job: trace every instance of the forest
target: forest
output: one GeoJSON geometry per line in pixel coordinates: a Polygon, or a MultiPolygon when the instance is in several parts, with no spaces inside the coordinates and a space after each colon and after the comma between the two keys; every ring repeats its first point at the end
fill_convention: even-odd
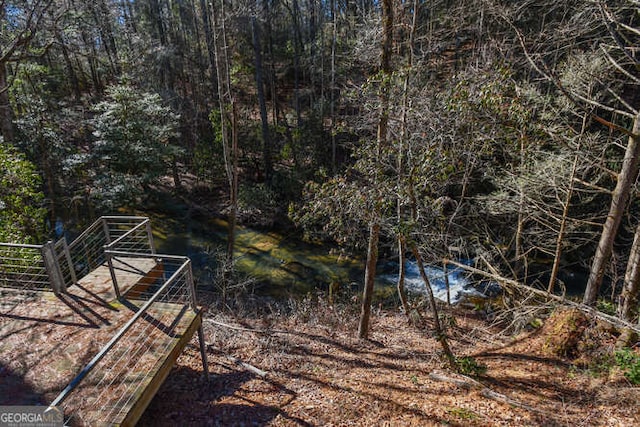
{"type": "MultiPolygon", "coordinates": [[[[310,309],[316,318],[339,304],[350,336],[365,340],[380,336],[380,310],[390,311],[433,337],[450,372],[481,376],[480,357],[462,356],[449,321],[457,309],[435,300],[424,271],[428,265],[467,269],[476,281],[502,286],[500,301],[474,302],[476,311],[500,320],[514,332],[539,327],[551,303],[574,308],[566,323],[605,321],[616,330],[616,357],[627,357],[626,384],[639,384],[640,203],[638,185],[640,161],[640,4],[637,0],[260,0],[0,0],[0,242],[41,243],[56,236],[58,224],[76,231],[103,214],[149,212],[178,203],[205,223],[208,218],[222,219],[229,232],[212,269],[225,270],[213,275],[215,306],[248,311],[238,291],[247,278],[235,271],[237,226],[291,234],[302,244],[322,245],[360,265],[362,274],[354,283],[322,283],[316,296],[283,304],[297,307],[296,322],[310,309]],[[381,300],[375,291],[381,264],[393,260],[398,278],[391,296],[381,300]],[[426,285],[426,303],[405,288],[408,262],[415,263],[426,285]],[[310,298],[319,306],[305,309],[310,298]]],[[[470,424],[511,424],[453,408],[439,419],[470,424]]],[[[543,425],[544,416],[531,410],[527,423],[543,425]]],[[[632,425],[638,414],[620,418],[620,425],[632,425]]],[[[572,424],[579,411],[555,422],[572,424]]],[[[311,424],[337,423],[318,415],[311,424]]],[[[572,356],[564,346],[557,356],[572,356]]],[[[391,421],[400,419],[393,407],[391,421]]]]}

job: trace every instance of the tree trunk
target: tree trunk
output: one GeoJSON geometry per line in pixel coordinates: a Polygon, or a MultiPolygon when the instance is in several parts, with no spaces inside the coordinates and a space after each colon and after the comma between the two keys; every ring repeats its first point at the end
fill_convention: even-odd
{"type": "MultiPolygon", "coordinates": [[[[293,10],[292,14],[294,30],[294,38],[293,42],[294,48],[294,99],[297,122],[296,124],[298,131],[295,135],[299,135],[302,127],[302,118],[300,100],[300,61],[302,42],[300,35],[299,10],[299,6],[297,0],[293,0],[292,6],[293,10]]],[[[297,149],[294,146],[293,149],[297,149]]]]}
{"type": "MultiPolygon", "coordinates": [[[[0,134],[6,143],[12,143],[14,140],[14,132],[12,116],[12,111],[8,92],[9,86],[7,69],[7,65],[6,61],[1,61],[0,64],[0,134]]],[[[0,6],[0,22],[4,22],[6,14],[7,13],[3,2],[0,6]]],[[[2,46],[0,46],[0,56],[1,58],[4,54],[2,46]]]]}
{"type": "Polygon", "coordinates": [[[99,4],[100,24],[99,22],[101,36],[113,71],[117,76],[120,75],[121,70],[119,60],[118,51],[113,33],[113,30],[111,22],[111,15],[108,4],[103,0],[99,4]]]}
{"type": "Polygon", "coordinates": [[[613,192],[609,213],[605,222],[598,246],[592,264],[583,302],[588,305],[595,305],[605,272],[608,263],[612,252],[612,247],[634,183],[636,179],[640,162],[640,114],[634,118],[633,135],[629,137],[621,170],[619,174],[616,186],[613,192]]]}
{"type": "MultiPolygon", "coordinates": [[[[5,142],[10,143],[14,142],[14,130],[12,117],[13,115],[9,97],[6,62],[0,62],[0,134],[3,138],[5,142]]],[[[0,55],[1,57],[1,50],[0,55]]]]}
{"type": "Polygon", "coordinates": [[[334,174],[337,172],[337,145],[335,131],[335,124],[336,120],[335,116],[336,90],[336,60],[337,38],[337,29],[335,5],[336,0],[331,0],[330,4],[331,10],[332,29],[331,44],[331,75],[330,82],[330,126],[332,157],[332,170],[334,174]]]}
{"type": "Polygon", "coordinates": [[[150,18],[156,32],[156,37],[160,42],[161,46],[166,46],[167,44],[166,30],[163,21],[162,16],[162,12],[160,4],[158,0],[150,0],[149,4],[150,6],[151,17],[150,18]]]}
{"type": "Polygon", "coordinates": [[[262,0],[262,10],[264,18],[267,43],[267,57],[269,65],[268,70],[269,70],[267,79],[270,97],[271,97],[271,112],[273,125],[277,127],[279,123],[278,114],[278,100],[276,82],[276,76],[274,56],[274,44],[271,20],[271,13],[269,8],[270,4],[270,0],[262,0]]]}
{"type": "Polygon", "coordinates": [[[217,70],[216,65],[214,39],[209,11],[209,7],[206,0],[200,0],[200,5],[202,17],[205,39],[209,61],[210,69],[210,77],[213,88],[217,87],[217,70]]]}
{"type": "Polygon", "coordinates": [[[571,199],[573,194],[574,187],[573,182],[576,172],[578,159],[578,155],[575,156],[569,183],[569,187],[563,208],[563,212],[557,238],[553,264],[548,285],[547,292],[552,293],[554,290],[555,283],[558,275],[565,231],[568,218],[571,199]]]}
{"type": "MultiPolygon", "coordinates": [[[[382,153],[387,144],[389,97],[391,70],[391,43],[393,35],[393,5],[391,0],[383,0],[382,8],[383,18],[383,34],[381,64],[381,70],[384,76],[381,86],[380,105],[380,113],[377,132],[377,153],[382,153]]],[[[373,292],[376,266],[378,258],[378,243],[380,231],[380,218],[381,212],[380,201],[376,200],[369,226],[369,234],[362,305],[358,336],[365,340],[368,336],[371,305],[373,292]]],[[[377,185],[377,177],[374,177],[373,187],[375,192],[377,185]]]]}
{"type": "MultiPolygon", "coordinates": [[[[518,186],[519,196],[517,225],[515,237],[515,245],[514,270],[516,274],[515,280],[519,280],[519,275],[524,272],[524,276],[521,280],[526,283],[527,276],[525,265],[525,257],[523,249],[523,242],[525,219],[525,205],[524,184],[520,183],[518,186]]],[[[524,169],[526,166],[525,154],[526,156],[525,145],[525,140],[521,136],[520,145],[520,155],[521,169],[520,174],[524,173],[524,169]]]]}
{"type": "Polygon", "coordinates": [[[399,274],[397,286],[398,295],[405,314],[410,316],[408,301],[405,286],[406,264],[406,237],[402,226],[404,219],[403,199],[401,189],[404,184],[405,176],[405,165],[404,159],[405,143],[407,139],[407,127],[409,104],[409,84],[412,70],[413,60],[413,47],[416,25],[418,1],[413,0],[413,16],[409,39],[408,63],[404,78],[403,87],[402,112],[400,138],[398,142],[397,157],[397,171],[398,177],[397,181],[398,191],[398,196],[396,201],[397,207],[397,220],[400,227],[398,238],[399,264],[399,274]]]}
{"type": "Polygon", "coordinates": [[[624,281],[624,285],[620,300],[620,304],[618,308],[618,313],[620,318],[631,322],[637,313],[639,303],[638,298],[640,290],[640,224],[638,224],[636,230],[632,247],[628,262],[624,281]]]}
{"type": "Polygon", "coordinates": [[[237,220],[238,200],[238,140],[237,117],[237,113],[235,101],[232,100],[232,145],[231,149],[232,153],[232,176],[230,192],[230,205],[231,211],[229,215],[227,255],[227,262],[229,266],[233,266],[233,260],[235,245],[235,229],[237,220]]]}
{"type": "MultiPolygon", "coordinates": [[[[578,165],[579,155],[576,153],[572,167],[571,174],[569,180],[569,187],[563,208],[563,212],[556,242],[556,246],[553,265],[548,285],[547,292],[552,293],[553,292],[559,269],[562,252],[562,246],[571,203],[571,199],[574,191],[574,181],[578,165]]],[[[588,116],[584,114],[579,139],[577,151],[580,150],[582,139],[586,130],[588,116]]]]}
{"type": "Polygon", "coordinates": [[[399,298],[404,312],[407,317],[410,313],[406,289],[405,287],[406,267],[406,242],[404,236],[399,236],[398,239],[399,263],[399,273],[397,285],[397,289],[399,298]]]}
{"type": "Polygon", "coordinates": [[[60,31],[56,31],[56,37],[60,46],[63,57],[65,64],[68,76],[70,80],[76,103],[79,102],[81,98],[81,92],[77,75],[75,71],[69,55],[69,52],[60,31]]]}
{"type": "Polygon", "coordinates": [[[227,52],[227,38],[225,22],[224,1],[222,1],[219,20],[214,8],[212,33],[218,90],[218,97],[221,125],[221,131],[225,169],[229,185],[229,194],[230,212],[228,219],[227,261],[229,266],[233,266],[233,261],[235,238],[235,229],[237,206],[237,189],[238,185],[237,168],[237,136],[235,102],[232,93],[230,77],[230,61],[227,52]],[[232,108],[232,142],[230,148],[227,127],[228,118],[224,107],[228,102],[232,108]],[[218,21],[220,21],[221,37],[217,37],[216,29],[218,21]]]}
{"type": "Polygon", "coordinates": [[[366,339],[368,337],[371,307],[378,254],[378,243],[380,231],[380,223],[372,221],[369,227],[369,235],[367,253],[367,258],[365,272],[365,281],[358,333],[359,338],[366,339]]]}
{"type": "Polygon", "coordinates": [[[255,78],[260,111],[263,146],[263,161],[266,181],[270,186],[272,173],[271,146],[265,96],[264,91],[263,73],[261,49],[259,27],[254,16],[251,19],[252,39],[253,43],[255,67],[255,78]]]}
{"type": "Polygon", "coordinates": [[[421,277],[424,281],[428,296],[434,324],[434,330],[436,337],[442,348],[448,363],[452,370],[457,370],[456,359],[452,352],[448,343],[448,340],[440,322],[439,314],[434,296],[428,276],[426,275],[422,258],[415,244],[411,244],[412,254],[413,252],[421,277]]]}

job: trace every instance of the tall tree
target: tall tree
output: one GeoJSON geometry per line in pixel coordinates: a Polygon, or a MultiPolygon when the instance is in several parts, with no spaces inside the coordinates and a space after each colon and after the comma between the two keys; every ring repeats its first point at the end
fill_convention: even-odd
{"type": "MultiPolygon", "coordinates": [[[[376,142],[376,151],[380,157],[388,149],[388,138],[389,108],[392,70],[391,63],[394,17],[392,0],[382,0],[382,40],[380,70],[379,76],[380,82],[379,116],[378,120],[376,142]]],[[[371,307],[378,255],[378,244],[381,226],[381,211],[383,202],[381,196],[376,196],[377,200],[374,201],[374,210],[371,215],[368,240],[365,270],[363,295],[358,333],[359,337],[364,339],[368,338],[371,307]]],[[[380,172],[375,170],[373,180],[373,186],[376,186],[380,172]]]]}
{"type": "Polygon", "coordinates": [[[262,46],[260,34],[260,28],[255,16],[251,16],[251,26],[253,47],[254,51],[255,77],[257,93],[259,104],[263,145],[263,165],[265,173],[265,179],[270,185],[272,173],[271,146],[271,140],[270,138],[264,87],[262,57],[262,46]]]}
{"type": "Polygon", "coordinates": [[[636,229],[624,279],[624,284],[620,299],[620,304],[618,310],[619,317],[625,320],[632,321],[637,314],[640,302],[638,298],[640,291],[640,223],[636,229]]]}
{"type": "MultiPolygon", "coordinates": [[[[29,56],[37,53],[31,51],[33,43],[39,33],[44,31],[44,24],[48,17],[48,13],[54,4],[54,0],[25,1],[18,0],[14,1],[0,1],[0,133],[4,138],[5,142],[13,142],[14,138],[13,114],[8,93],[19,64],[29,56]],[[9,71],[9,64],[12,64],[13,76],[9,71]]],[[[49,42],[39,44],[40,54],[49,47],[49,42]]],[[[57,11],[53,22],[57,21],[58,13],[57,11]]]]}
{"type": "Polygon", "coordinates": [[[220,4],[220,9],[213,8],[213,38],[218,88],[218,95],[220,122],[220,129],[225,169],[229,186],[229,204],[227,250],[227,263],[229,267],[233,267],[235,240],[235,231],[237,218],[238,202],[238,147],[236,102],[231,82],[231,63],[226,22],[226,17],[224,0],[220,4]],[[228,106],[231,106],[231,118],[229,118],[228,106]],[[229,135],[229,123],[231,123],[231,135],[229,135]],[[231,137],[231,143],[228,142],[231,137]]]}

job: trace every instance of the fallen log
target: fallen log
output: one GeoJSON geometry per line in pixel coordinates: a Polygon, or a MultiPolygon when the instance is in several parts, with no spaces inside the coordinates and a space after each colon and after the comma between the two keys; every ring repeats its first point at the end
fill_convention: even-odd
{"type": "Polygon", "coordinates": [[[560,304],[575,308],[591,316],[621,328],[627,328],[640,334],[640,326],[631,323],[626,321],[599,311],[593,307],[566,299],[565,297],[552,294],[544,290],[540,290],[494,273],[490,273],[471,266],[465,265],[456,261],[445,259],[445,262],[475,274],[483,276],[494,280],[505,286],[511,287],[533,293],[541,297],[558,302],[560,304]]]}
{"type": "Polygon", "coordinates": [[[464,375],[458,374],[454,377],[450,375],[446,375],[438,371],[434,371],[429,374],[429,378],[442,382],[449,382],[467,390],[472,389],[479,390],[480,394],[484,397],[504,403],[533,412],[541,414],[546,414],[546,412],[516,400],[505,395],[492,390],[480,382],[474,379],[464,375]]]}

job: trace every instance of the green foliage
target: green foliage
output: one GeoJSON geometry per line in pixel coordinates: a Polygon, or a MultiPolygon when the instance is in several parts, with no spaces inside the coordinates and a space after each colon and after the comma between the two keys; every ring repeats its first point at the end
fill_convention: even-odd
{"type": "Polygon", "coordinates": [[[616,316],[616,307],[614,303],[608,300],[601,298],[597,300],[596,305],[597,310],[606,314],[612,315],[616,316]]]}
{"type": "Polygon", "coordinates": [[[360,247],[365,241],[368,214],[372,211],[369,207],[364,189],[355,182],[350,181],[342,177],[337,177],[328,180],[324,183],[309,182],[303,192],[303,203],[290,208],[289,214],[294,222],[305,229],[306,237],[310,240],[324,240],[330,237],[341,244],[354,248],[360,247]]]}
{"type": "Polygon", "coordinates": [[[470,356],[464,356],[462,357],[457,357],[456,362],[459,372],[464,375],[475,376],[479,376],[485,374],[487,370],[487,365],[480,363],[474,358],[470,356]]]}
{"type": "Polygon", "coordinates": [[[458,418],[465,420],[472,420],[478,418],[478,415],[472,411],[468,409],[459,407],[451,407],[453,408],[448,408],[447,407],[446,412],[458,418]]]}
{"type": "Polygon", "coordinates": [[[26,160],[23,155],[10,145],[6,144],[0,138],[0,242],[27,243],[39,243],[43,235],[43,228],[46,211],[42,206],[44,196],[40,190],[41,180],[33,164],[26,160]]]}
{"type": "Polygon", "coordinates": [[[238,204],[240,209],[247,210],[257,209],[262,211],[272,210],[278,208],[278,202],[276,193],[265,184],[261,183],[262,184],[242,185],[240,186],[238,194],[238,204]]]}
{"type": "Polygon", "coordinates": [[[100,207],[111,208],[130,203],[160,177],[167,172],[172,160],[182,152],[174,143],[178,136],[178,115],[174,114],[170,108],[163,106],[160,95],[142,92],[127,83],[108,87],[106,99],[93,107],[97,115],[92,122],[94,130],[93,134],[95,138],[91,158],[94,176],[94,188],[91,194],[100,207]]]}
{"type": "Polygon", "coordinates": [[[209,114],[209,121],[213,130],[212,138],[200,139],[196,144],[193,155],[193,166],[198,177],[213,182],[217,179],[226,176],[225,168],[223,143],[220,110],[215,108],[209,114]]]}
{"type": "Polygon", "coordinates": [[[614,353],[614,358],[617,366],[624,371],[624,375],[633,385],[640,385],[640,355],[627,347],[619,350],[614,353]]]}

